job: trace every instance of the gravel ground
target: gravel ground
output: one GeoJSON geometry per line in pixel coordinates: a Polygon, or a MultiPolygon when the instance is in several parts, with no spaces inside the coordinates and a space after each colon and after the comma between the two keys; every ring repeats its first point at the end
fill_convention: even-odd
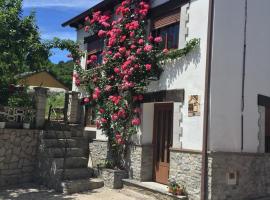
{"type": "Polygon", "coordinates": [[[8,189],[0,189],[0,200],[155,200],[155,198],[127,189],[117,190],[112,190],[105,188],[95,190],[80,194],[66,195],[56,193],[52,190],[49,190],[45,188],[40,186],[30,185],[26,185],[26,186],[8,189]]]}

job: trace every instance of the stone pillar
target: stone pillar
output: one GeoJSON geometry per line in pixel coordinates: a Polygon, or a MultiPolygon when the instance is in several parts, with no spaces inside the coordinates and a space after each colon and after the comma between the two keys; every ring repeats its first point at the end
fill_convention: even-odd
{"type": "Polygon", "coordinates": [[[69,99],[69,94],[67,91],[65,94],[64,110],[64,122],[67,123],[68,119],[68,113],[69,99]]]}
{"type": "Polygon", "coordinates": [[[68,108],[69,112],[68,112],[69,114],[69,123],[71,123],[75,124],[79,122],[79,94],[80,93],[76,92],[73,91],[69,93],[69,110],[68,108]]]}
{"type": "Polygon", "coordinates": [[[36,108],[36,128],[38,128],[39,129],[44,127],[45,121],[45,112],[46,104],[47,94],[48,88],[36,87],[34,88],[35,92],[36,108]]]}

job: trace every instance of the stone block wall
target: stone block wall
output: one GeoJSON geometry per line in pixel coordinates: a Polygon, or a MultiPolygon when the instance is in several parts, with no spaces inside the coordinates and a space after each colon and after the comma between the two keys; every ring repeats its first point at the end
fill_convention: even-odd
{"type": "Polygon", "coordinates": [[[199,200],[200,198],[201,176],[201,165],[202,157],[201,153],[193,152],[186,152],[175,150],[172,149],[170,153],[170,166],[169,179],[172,179],[186,187],[186,190],[188,194],[189,198],[189,200],[199,200]]]}
{"type": "Polygon", "coordinates": [[[89,159],[92,164],[91,164],[92,166],[90,167],[97,167],[98,164],[105,163],[105,161],[108,155],[108,142],[103,140],[94,140],[90,143],[89,144],[89,159]]]}
{"type": "Polygon", "coordinates": [[[215,200],[236,200],[253,199],[262,196],[270,195],[270,155],[266,154],[254,153],[241,153],[217,152],[213,152],[208,154],[208,175],[209,179],[208,183],[209,187],[208,189],[209,193],[208,199],[215,200]],[[235,185],[228,184],[227,177],[228,172],[236,172],[238,177],[235,185]]]}
{"type": "Polygon", "coordinates": [[[35,130],[11,129],[0,129],[0,187],[19,184],[27,182],[33,181],[35,172],[35,168],[37,163],[37,151],[38,145],[39,131],[35,130]]]}
{"type": "Polygon", "coordinates": [[[134,179],[140,181],[151,181],[153,176],[153,149],[152,145],[133,145],[135,146],[131,146],[127,157],[127,166],[129,173],[129,178],[134,179]]]}

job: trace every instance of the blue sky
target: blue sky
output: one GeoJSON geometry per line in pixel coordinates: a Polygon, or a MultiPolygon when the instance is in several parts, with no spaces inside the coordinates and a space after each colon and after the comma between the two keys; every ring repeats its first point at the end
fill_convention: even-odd
{"type": "MultiPolygon", "coordinates": [[[[37,23],[39,27],[42,39],[51,39],[54,37],[58,37],[62,39],[69,39],[76,40],[76,34],[75,29],[68,27],[62,27],[61,24],[66,21],[86,10],[96,4],[102,0],[23,0],[23,7],[24,15],[28,15],[32,11],[36,11],[37,23]]],[[[65,51],[53,50],[54,55],[50,58],[52,62],[57,63],[60,61],[66,61],[69,59],[65,56],[69,53],[65,51]]]]}

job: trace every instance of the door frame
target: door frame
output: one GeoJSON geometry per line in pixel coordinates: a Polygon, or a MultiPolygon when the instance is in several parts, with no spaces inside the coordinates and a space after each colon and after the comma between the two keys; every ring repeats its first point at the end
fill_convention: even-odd
{"type": "MultiPolygon", "coordinates": [[[[157,130],[157,126],[154,125],[157,124],[157,120],[156,107],[160,106],[161,105],[167,105],[171,107],[172,113],[171,120],[172,120],[171,124],[172,122],[171,140],[173,140],[173,130],[174,106],[174,102],[157,102],[159,103],[154,103],[154,111],[153,128],[153,137],[152,141],[153,149],[153,169],[152,167],[153,173],[152,173],[153,175],[152,180],[156,182],[156,166],[157,162],[156,155],[157,151],[155,150],[157,149],[156,144],[157,130]]],[[[170,171],[170,161],[168,164],[168,174],[170,171]]],[[[169,154],[170,152],[170,145],[168,148],[169,154]]]]}

